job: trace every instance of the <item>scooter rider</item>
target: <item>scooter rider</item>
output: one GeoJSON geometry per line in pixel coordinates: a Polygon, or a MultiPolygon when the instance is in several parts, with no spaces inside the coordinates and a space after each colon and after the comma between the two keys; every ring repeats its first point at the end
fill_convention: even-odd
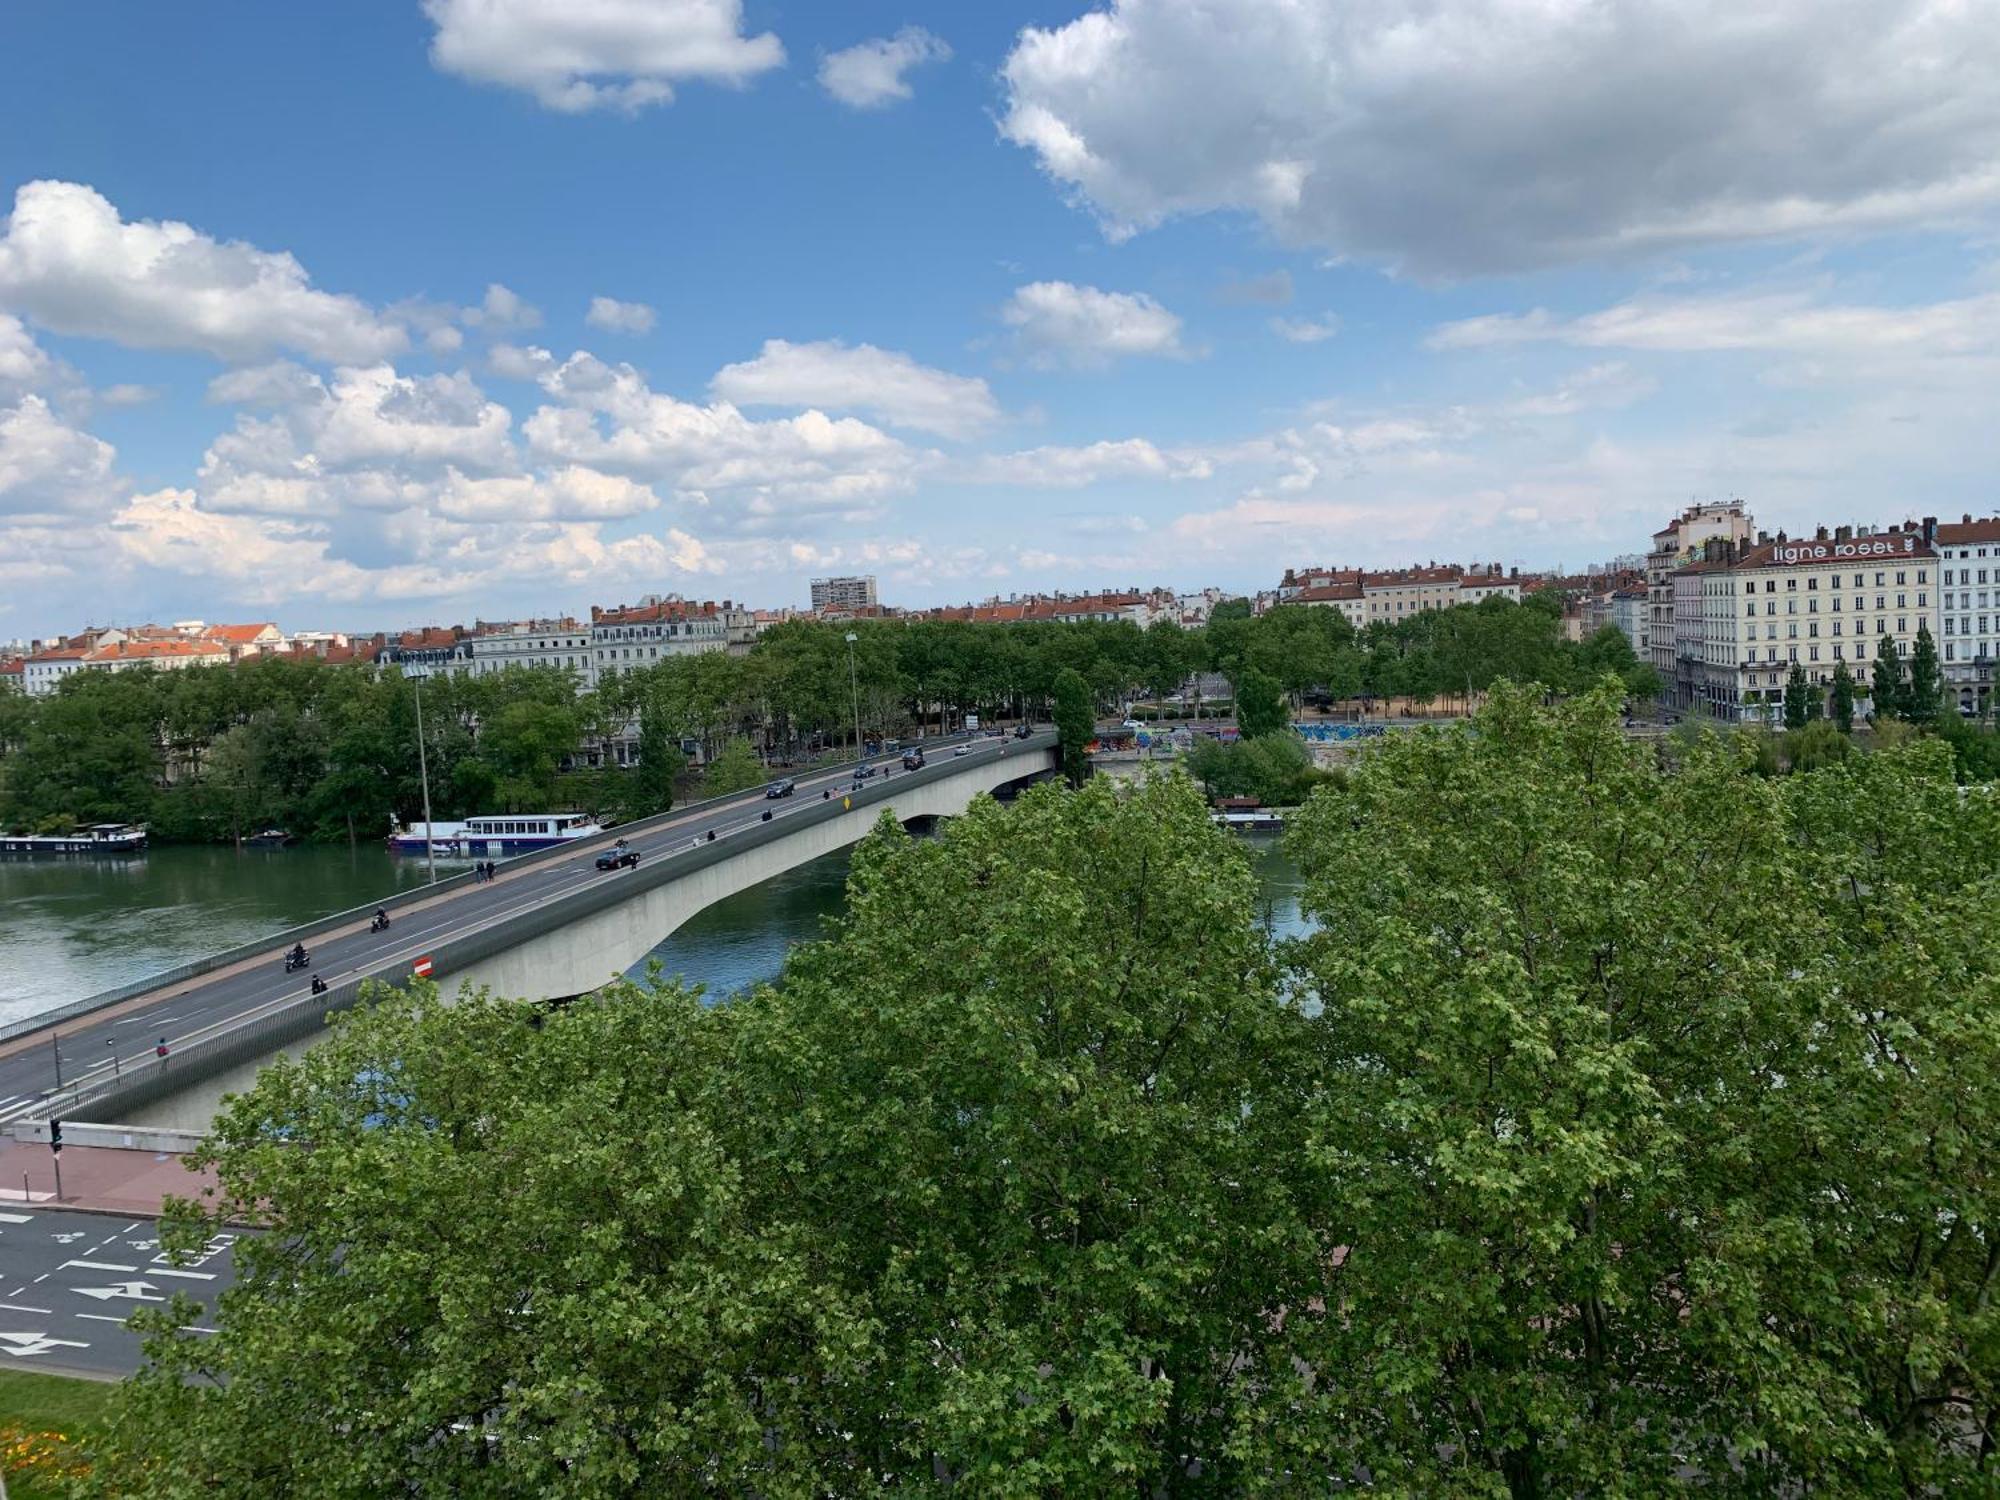
{"type": "Polygon", "coordinates": [[[287,956],[288,967],[295,968],[304,968],[310,960],[306,949],[302,943],[297,943],[287,956]]]}
{"type": "Polygon", "coordinates": [[[328,989],[326,982],[319,976],[315,974],[312,978],[310,987],[311,993],[316,995],[326,993],[328,989]]]}

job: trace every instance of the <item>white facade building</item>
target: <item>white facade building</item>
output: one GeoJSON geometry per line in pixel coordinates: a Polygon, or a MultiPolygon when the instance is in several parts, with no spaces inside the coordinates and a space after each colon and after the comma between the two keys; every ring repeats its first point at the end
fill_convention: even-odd
{"type": "Polygon", "coordinates": [[[589,633],[594,681],[606,672],[639,670],[674,656],[726,650],[728,642],[724,617],[713,603],[694,604],[680,599],[652,600],[638,606],[608,610],[593,606],[589,633]]]}
{"type": "Polygon", "coordinates": [[[490,675],[513,667],[530,668],[538,667],[573,672],[579,693],[595,686],[594,659],[590,631],[572,619],[512,623],[484,628],[469,639],[470,673],[475,676],[490,675]]]}
{"type": "Polygon", "coordinates": [[[1985,716],[1994,712],[1994,671],[2000,652],[2000,516],[1977,520],[1968,514],[1960,522],[1939,525],[1935,534],[1941,573],[1939,650],[1948,699],[1961,713],[1985,716]]]}

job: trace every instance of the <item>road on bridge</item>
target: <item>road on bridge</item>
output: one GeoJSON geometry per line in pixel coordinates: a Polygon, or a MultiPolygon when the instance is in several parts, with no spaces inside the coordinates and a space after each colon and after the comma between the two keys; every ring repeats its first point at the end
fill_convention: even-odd
{"type": "MultiPolygon", "coordinates": [[[[311,963],[306,971],[284,971],[285,942],[276,941],[268,951],[0,1044],[0,1122],[47,1118],[46,1100],[59,1089],[125,1068],[158,1065],[157,1049],[165,1044],[169,1070],[175,1048],[265,1012],[309,998],[313,974],[335,985],[388,963],[414,963],[444,941],[518,916],[590,881],[620,878],[594,869],[594,857],[621,835],[617,830],[564,847],[560,854],[500,863],[495,879],[436,893],[396,907],[387,933],[372,934],[365,919],[317,935],[308,942],[311,963]]],[[[793,797],[767,800],[762,785],[733,798],[690,809],[628,836],[647,863],[686,852],[712,830],[719,835],[756,825],[767,810],[775,821],[852,785],[852,762],[796,776],[793,797]]],[[[1013,740],[977,734],[914,741],[936,757],[966,743],[969,757],[1004,756],[1013,740]]],[[[899,775],[899,750],[871,760],[885,776],[899,775]]]]}

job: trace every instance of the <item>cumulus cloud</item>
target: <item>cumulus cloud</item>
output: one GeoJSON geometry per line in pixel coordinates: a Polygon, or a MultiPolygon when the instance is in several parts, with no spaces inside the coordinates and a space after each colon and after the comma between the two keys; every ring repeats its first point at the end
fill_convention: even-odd
{"type": "Polygon", "coordinates": [[[27,329],[18,319],[0,312],[0,399],[40,389],[51,380],[55,372],[55,361],[42,350],[27,329]]]}
{"type": "Polygon", "coordinates": [[[656,509],[660,502],[650,487],[621,476],[604,474],[582,466],[568,465],[547,475],[470,478],[453,469],[438,494],[438,512],[455,520],[480,521],[569,520],[611,520],[631,517],[656,509]]]}
{"type": "Polygon", "coordinates": [[[131,347],[199,350],[229,361],[257,360],[282,349],[329,361],[373,361],[399,351],[408,343],[404,330],[354,297],[317,290],[296,258],[234,241],[218,241],[178,221],[124,221],[110,201],[87,185],[39,180],[20,187],[0,241],[0,299],[43,326],[60,333],[108,339],[131,347]]]}
{"type": "Polygon", "coordinates": [[[113,472],[115,452],[111,445],[64,422],[41,396],[27,395],[11,406],[0,407],[0,514],[14,516],[89,512],[107,499],[116,481],[113,472]]]}
{"type": "Polygon", "coordinates": [[[912,97],[913,91],[903,76],[909,69],[927,63],[948,61],[953,53],[945,42],[920,26],[905,26],[892,37],[872,39],[823,57],[818,78],[825,91],[837,101],[858,109],[875,109],[912,97]]]}
{"type": "Polygon", "coordinates": [[[1257,215],[1280,240],[1438,275],[1502,271],[1680,246],[1953,221],[2000,203],[2000,17],[1991,0],[1900,5],[1871,0],[1625,0],[1528,6],[1505,0],[1411,7],[1405,0],[1237,0],[1226,6],[1174,0],[1103,0],[1069,24],[1024,30],[1002,68],[1007,103],[1000,129],[1121,237],[1183,214],[1225,210],[1257,215]]]}
{"type": "Polygon", "coordinates": [[[1043,281],[1019,287],[1002,310],[1002,320],[1015,330],[1017,341],[1035,362],[1043,364],[1101,365],[1121,356],[1181,357],[1186,352],[1180,343],[1181,319],[1146,294],[1110,292],[1062,281],[1043,281]]]}
{"type": "Polygon", "coordinates": [[[1001,411],[986,381],[924,366],[905,354],[865,344],[850,347],[836,340],[799,344],[776,339],[766,341],[756,359],[725,366],[713,379],[712,388],[718,397],[746,406],[818,407],[827,410],[860,412],[886,424],[932,432],[947,437],[963,437],[993,423],[1001,411]]]}
{"type": "Polygon", "coordinates": [[[986,457],[966,465],[958,476],[969,482],[1002,484],[1036,488],[1078,488],[1109,479],[1140,478],[1175,480],[1207,478],[1213,473],[1213,462],[1201,453],[1163,450],[1146,439],[1132,438],[1075,446],[1049,446],[986,457]]]}
{"type": "Polygon", "coordinates": [[[493,345],[487,352],[487,367],[491,372],[504,378],[525,381],[535,381],[555,366],[554,356],[546,349],[534,346],[523,347],[502,343],[493,345]]]}
{"type": "Polygon", "coordinates": [[[542,323],[541,311],[502,283],[490,283],[480,305],[461,311],[461,320],[467,325],[491,333],[528,330],[538,326],[542,323]]]}
{"type": "Polygon", "coordinates": [[[1329,313],[1318,319],[1275,317],[1271,319],[1269,325],[1274,333],[1287,342],[1307,344],[1321,342],[1337,336],[1342,326],[1339,316],[1329,313]]]}
{"type": "Polygon", "coordinates": [[[784,61],[784,48],[775,34],[743,35],[741,0],[424,0],[424,12],[436,28],[429,55],[437,68],[464,78],[528,92],[546,107],[569,113],[608,107],[628,113],[672,101],[674,86],[691,79],[739,86],[784,61]]]}
{"type": "Polygon", "coordinates": [[[639,335],[651,332],[656,324],[655,310],[645,303],[626,302],[604,296],[596,296],[591,299],[585,319],[587,325],[611,332],[639,335]]]}
{"type": "Polygon", "coordinates": [[[718,495],[731,501],[721,517],[736,525],[767,526],[789,512],[822,508],[867,515],[887,497],[910,489],[923,458],[890,435],[854,418],[834,418],[816,409],[783,419],[755,422],[726,400],[702,406],[653,391],[630,365],[611,366],[580,352],[541,378],[553,402],[538,409],[521,428],[536,453],[547,461],[584,464],[644,481],[665,483],[697,503],[712,503],[718,495]]]}

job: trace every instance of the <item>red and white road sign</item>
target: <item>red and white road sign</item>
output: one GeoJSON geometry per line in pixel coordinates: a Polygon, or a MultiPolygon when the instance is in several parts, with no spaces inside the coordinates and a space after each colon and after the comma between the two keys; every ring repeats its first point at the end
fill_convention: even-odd
{"type": "Polygon", "coordinates": [[[427,977],[432,973],[433,963],[431,956],[424,956],[417,959],[412,967],[415,977],[427,977]]]}

